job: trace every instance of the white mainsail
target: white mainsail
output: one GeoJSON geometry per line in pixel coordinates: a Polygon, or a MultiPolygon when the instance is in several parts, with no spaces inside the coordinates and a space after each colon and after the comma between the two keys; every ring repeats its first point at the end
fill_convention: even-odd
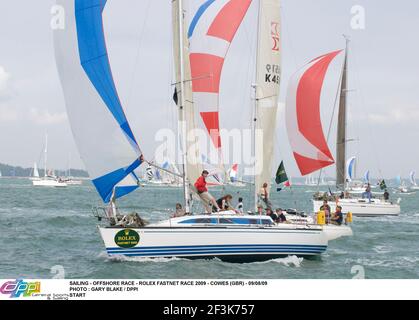
{"type": "Polygon", "coordinates": [[[114,83],[106,47],[102,13],[106,5],[106,1],[79,1],[57,0],[57,4],[64,9],[65,19],[64,28],[57,27],[54,31],[54,41],[56,61],[64,94],[68,116],[76,143],[81,157],[98,192],[105,203],[120,197],[136,189],[139,182],[134,170],[140,165],[142,161],[140,149],[126,118],[114,83]]]}
{"type": "Polygon", "coordinates": [[[38,178],[40,177],[36,161],[34,164],[33,175],[34,178],[38,178]]]}
{"type": "Polygon", "coordinates": [[[185,201],[185,209],[189,211],[192,198],[191,194],[192,186],[202,172],[201,155],[199,149],[199,141],[196,135],[197,121],[197,115],[193,103],[191,72],[189,58],[189,43],[187,37],[187,21],[182,0],[173,0],[172,5],[173,31],[173,49],[175,65],[176,89],[177,104],[179,109],[179,126],[181,149],[183,156],[184,187],[185,201]]]}
{"type": "Polygon", "coordinates": [[[417,186],[417,185],[415,177],[416,172],[415,171],[411,171],[409,176],[410,178],[410,182],[412,186],[417,186]]]}
{"type": "Polygon", "coordinates": [[[266,182],[270,188],[272,176],[272,169],[274,154],[274,135],[276,128],[276,124],[281,72],[281,41],[280,0],[261,0],[259,6],[259,31],[257,61],[256,87],[255,136],[255,195],[266,182]]]}

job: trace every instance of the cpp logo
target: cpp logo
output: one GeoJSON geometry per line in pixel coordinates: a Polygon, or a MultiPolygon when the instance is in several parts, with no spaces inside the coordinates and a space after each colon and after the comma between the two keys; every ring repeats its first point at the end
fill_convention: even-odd
{"type": "Polygon", "coordinates": [[[275,51],[279,51],[280,49],[280,23],[276,22],[271,22],[271,36],[273,41],[272,45],[273,44],[272,50],[275,51]]]}
{"type": "Polygon", "coordinates": [[[25,297],[29,297],[33,295],[35,293],[40,293],[40,282],[26,282],[22,280],[18,280],[14,281],[9,281],[4,283],[0,288],[0,293],[5,294],[10,294],[10,298],[17,298],[21,296],[25,297]]]}

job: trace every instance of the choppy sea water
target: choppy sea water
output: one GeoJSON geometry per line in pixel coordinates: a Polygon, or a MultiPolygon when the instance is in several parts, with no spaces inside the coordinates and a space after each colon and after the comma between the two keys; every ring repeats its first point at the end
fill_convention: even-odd
{"type": "MultiPolygon", "coordinates": [[[[65,189],[32,187],[31,180],[0,178],[0,278],[51,278],[64,271],[65,278],[201,278],[254,278],[285,279],[289,278],[310,279],[349,279],[355,277],[408,279],[419,278],[419,193],[404,195],[392,195],[393,198],[401,197],[402,214],[398,217],[355,218],[353,225],[354,236],[330,242],[327,252],[318,259],[313,260],[291,257],[263,262],[242,264],[225,263],[216,259],[210,260],[120,258],[109,258],[97,230],[98,221],[92,216],[92,207],[100,203],[98,196],[88,180],[81,186],[72,186],[65,189]]],[[[132,207],[148,220],[155,221],[168,217],[177,202],[182,199],[182,188],[160,187],[143,187],[118,203],[123,207],[132,207]]],[[[311,204],[311,193],[316,189],[295,185],[292,189],[273,194],[272,199],[275,205],[285,208],[296,208],[310,212],[311,204]]],[[[228,188],[223,192],[231,193],[237,199],[239,195],[245,197],[245,204],[249,205],[251,191],[244,188],[228,188]]],[[[216,188],[212,193],[217,197],[224,191],[216,188]]]]}

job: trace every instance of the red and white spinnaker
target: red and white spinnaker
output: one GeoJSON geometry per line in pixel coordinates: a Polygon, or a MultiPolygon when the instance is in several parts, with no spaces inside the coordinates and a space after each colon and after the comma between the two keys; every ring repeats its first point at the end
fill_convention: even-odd
{"type": "Polygon", "coordinates": [[[323,130],[320,112],[321,98],[324,80],[330,65],[335,58],[343,51],[339,50],[321,56],[313,60],[293,75],[290,81],[287,94],[286,109],[286,122],[289,140],[297,165],[302,175],[306,175],[336,163],[327,143],[323,130]]]}

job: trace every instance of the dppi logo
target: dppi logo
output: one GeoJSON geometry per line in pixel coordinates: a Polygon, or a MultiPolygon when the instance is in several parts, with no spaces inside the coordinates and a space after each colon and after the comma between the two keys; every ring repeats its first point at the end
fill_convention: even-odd
{"type": "Polygon", "coordinates": [[[40,293],[40,282],[25,282],[22,280],[17,280],[15,281],[9,281],[4,283],[0,288],[0,292],[3,294],[10,294],[11,299],[12,298],[17,298],[23,295],[23,297],[29,297],[33,295],[35,293],[40,293]]]}
{"type": "Polygon", "coordinates": [[[280,24],[277,22],[271,22],[271,34],[273,42],[273,45],[272,50],[275,51],[279,51],[280,49],[280,24]]]}

